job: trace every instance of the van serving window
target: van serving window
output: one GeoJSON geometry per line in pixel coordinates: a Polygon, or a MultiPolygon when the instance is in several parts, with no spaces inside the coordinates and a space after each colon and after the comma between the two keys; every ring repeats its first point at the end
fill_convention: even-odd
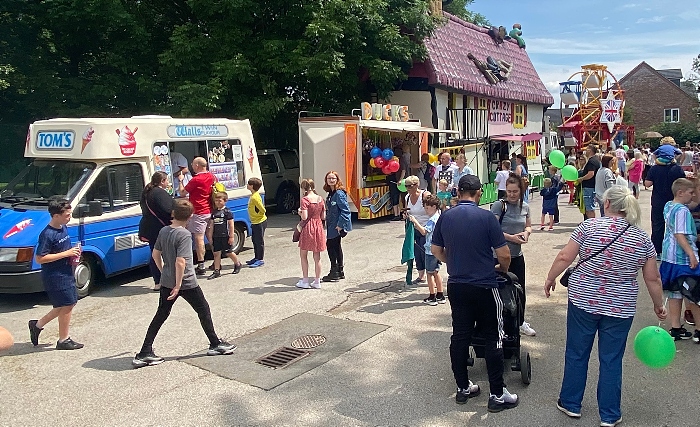
{"type": "Polygon", "coordinates": [[[242,145],[239,139],[222,140],[207,140],[207,159],[209,163],[209,170],[217,178],[219,182],[223,183],[227,191],[242,188],[246,186],[242,149],[242,145]]]}

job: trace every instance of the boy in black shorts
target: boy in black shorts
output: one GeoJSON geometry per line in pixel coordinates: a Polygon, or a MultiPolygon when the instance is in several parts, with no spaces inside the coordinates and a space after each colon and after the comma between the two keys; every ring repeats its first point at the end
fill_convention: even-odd
{"type": "Polygon", "coordinates": [[[192,205],[187,199],[175,199],[173,209],[173,219],[172,224],[161,229],[155,244],[152,256],[158,268],[162,274],[158,309],[148,328],[141,350],[132,361],[132,365],[137,368],[156,365],[162,363],[164,359],[154,354],[152,345],[161,327],[169,316],[173,305],[180,296],[187,301],[197,313],[202,327],[210,343],[209,349],[206,354],[210,356],[230,354],[235,350],[236,345],[225,342],[216,335],[214,328],[209,305],[197,281],[193,264],[192,237],[185,227],[194,210],[192,205]]]}
{"type": "Polygon", "coordinates": [[[234,217],[232,212],[226,206],[226,202],[229,196],[224,192],[219,192],[214,195],[214,200],[215,208],[211,215],[207,229],[207,238],[212,245],[212,249],[214,257],[214,271],[208,278],[208,280],[214,279],[220,277],[221,263],[222,254],[227,255],[234,263],[234,267],[233,274],[238,274],[242,266],[232,248],[234,236],[234,217]]]}
{"type": "Polygon", "coordinates": [[[28,323],[31,341],[34,346],[38,346],[38,338],[45,325],[53,319],[58,318],[59,328],[59,339],[56,346],[57,350],[71,350],[83,348],[83,344],[73,341],[69,335],[69,326],[73,308],[77,302],[78,296],[72,267],[79,261],[81,252],[80,248],[71,246],[70,238],[67,232],[66,224],[70,221],[72,209],[68,201],[61,199],[51,199],[48,204],[48,211],[51,216],[50,222],[40,234],[36,255],[36,262],[42,265],[41,272],[42,280],[53,309],[39,320],[30,320],[28,323]]]}

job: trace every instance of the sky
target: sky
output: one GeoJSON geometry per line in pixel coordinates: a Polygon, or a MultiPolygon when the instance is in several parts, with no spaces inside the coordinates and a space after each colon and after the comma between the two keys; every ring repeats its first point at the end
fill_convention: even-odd
{"type": "Polygon", "coordinates": [[[550,108],[559,108],[559,82],[567,81],[582,65],[594,63],[604,65],[618,80],[643,61],[657,69],[680,68],[685,77],[689,76],[693,59],[700,54],[700,40],[696,26],[700,20],[700,0],[638,0],[634,1],[600,0],[577,1],[527,0],[476,0],[468,9],[482,14],[495,26],[503,25],[509,32],[515,22],[521,24],[527,52],[541,79],[555,98],[555,104],[550,108]]]}

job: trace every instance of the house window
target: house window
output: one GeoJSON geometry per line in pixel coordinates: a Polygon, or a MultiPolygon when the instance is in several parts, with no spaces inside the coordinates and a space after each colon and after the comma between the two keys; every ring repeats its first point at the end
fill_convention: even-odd
{"type": "Polygon", "coordinates": [[[513,110],[513,128],[523,129],[526,123],[525,105],[521,104],[515,104],[513,110]]]}
{"type": "Polygon", "coordinates": [[[527,159],[529,160],[537,158],[539,155],[539,141],[527,141],[523,143],[522,152],[525,153],[527,159]]]}
{"type": "Polygon", "coordinates": [[[478,109],[483,110],[487,110],[488,108],[488,100],[485,98],[478,98],[478,109]]]}
{"type": "Polygon", "coordinates": [[[669,109],[664,109],[664,122],[676,123],[680,121],[679,116],[679,109],[677,108],[673,108],[669,109]]]}

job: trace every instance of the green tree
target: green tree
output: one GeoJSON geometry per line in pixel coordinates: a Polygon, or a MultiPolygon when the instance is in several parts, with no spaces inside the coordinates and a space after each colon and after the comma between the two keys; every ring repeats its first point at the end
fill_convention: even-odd
{"type": "Polygon", "coordinates": [[[664,136],[671,136],[679,144],[683,144],[687,141],[694,143],[700,143],[700,132],[697,123],[687,122],[681,122],[679,123],[662,123],[652,128],[652,130],[659,132],[664,136]]]}
{"type": "Polygon", "coordinates": [[[448,4],[444,4],[443,9],[444,10],[465,20],[466,21],[482,26],[490,26],[491,24],[485,16],[479,13],[473,12],[468,10],[469,6],[474,3],[474,0],[454,0],[448,4]]]}

